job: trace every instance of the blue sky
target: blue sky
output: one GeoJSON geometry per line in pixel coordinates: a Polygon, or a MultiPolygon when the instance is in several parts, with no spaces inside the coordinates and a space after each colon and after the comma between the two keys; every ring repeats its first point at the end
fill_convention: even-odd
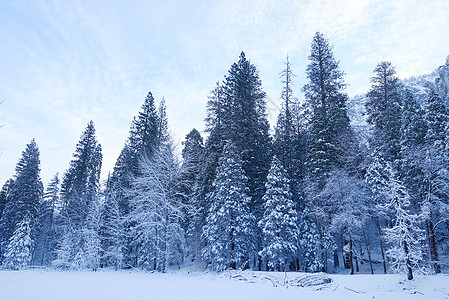
{"type": "Polygon", "coordinates": [[[317,31],[323,32],[334,46],[334,53],[346,75],[349,96],[365,92],[369,87],[369,79],[376,64],[383,60],[392,61],[401,77],[430,72],[443,63],[449,54],[449,0],[344,1],[340,0],[294,1],[40,1],[0,0],[0,100],[5,99],[0,109],[0,141],[0,184],[14,175],[14,168],[26,144],[34,137],[41,149],[42,175],[45,184],[58,171],[62,174],[67,168],[76,144],[89,120],[94,120],[104,156],[103,176],[111,169],[127,137],[132,117],[137,114],[148,90],[158,99],[165,98],[168,108],[169,123],[176,141],[180,142],[193,127],[202,130],[207,96],[217,81],[221,81],[232,63],[236,61],[242,49],[257,68],[269,101],[270,122],[275,120],[281,86],[279,75],[288,53],[295,75],[295,95],[302,99],[301,87],[305,84],[305,69],[313,34],[317,31]]]}

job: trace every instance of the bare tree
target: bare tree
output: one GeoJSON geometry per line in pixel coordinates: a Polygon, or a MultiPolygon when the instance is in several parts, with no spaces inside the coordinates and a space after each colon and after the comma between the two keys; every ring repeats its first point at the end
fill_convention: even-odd
{"type": "Polygon", "coordinates": [[[170,143],[163,147],[149,158],[145,157],[140,160],[139,168],[140,174],[131,179],[131,187],[127,192],[131,199],[132,211],[129,222],[133,224],[132,233],[137,249],[137,256],[136,260],[139,267],[165,272],[170,264],[181,264],[184,257],[184,232],[182,228],[183,210],[180,176],[180,162],[174,154],[174,146],[170,143]]]}

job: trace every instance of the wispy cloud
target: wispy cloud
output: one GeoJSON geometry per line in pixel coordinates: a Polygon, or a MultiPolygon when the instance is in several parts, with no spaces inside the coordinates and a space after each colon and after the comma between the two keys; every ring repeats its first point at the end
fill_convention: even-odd
{"type": "Polygon", "coordinates": [[[89,120],[94,120],[104,151],[104,173],[111,170],[127,136],[132,117],[137,113],[147,92],[151,90],[159,101],[164,96],[168,105],[169,123],[178,141],[194,127],[202,130],[207,95],[217,81],[221,81],[232,63],[237,60],[241,49],[257,65],[264,87],[274,106],[278,104],[281,87],[279,76],[287,53],[297,75],[295,79],[295,93],[300,99],[311,39],[315,31],[322,31],[334,46],[335,54],[347,76],[350,95],[366,91],[375,65],[382,60],[391,60],[397,67],[398,74],[403,77],[431,71],[443,62],[449,53],[449,41],[446,36],[449,28],[449,2],[445,0],[420,1],[416,0],[382,1],[375,0],[267,1],[133,1],[129,2],[97,1],[84,1],[72,2],[61,1],[39,2],[5,1],[0,3],[0,99],[6,99],[0,107],[0,123],[7,125],[0,129],[0,181],[4,182],[14,173],[14,166],[26,144],[35,136],[41,149],[43,178],[47,181],[56,171],[63,172],[67,167],[76,143],[89,120]]]}

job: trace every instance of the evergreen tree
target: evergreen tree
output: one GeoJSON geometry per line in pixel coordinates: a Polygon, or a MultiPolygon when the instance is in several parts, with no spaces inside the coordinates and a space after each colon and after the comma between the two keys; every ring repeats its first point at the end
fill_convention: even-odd
{"type": "Polygon", "coordinates": [[[33,263],[36,265],[45,266],[49,266],[56,257],[56,224],[55,216],[57,208],[59,204],[59,178],[57,173],[50,182],[47,188],[42,201],[39,206],[39,224],[40,224],[35,245],[35,250],[33,258],[33,263]]]}
{"type": "Polygon", "coordinates": [[[428,129],[424,138],[425,142],[425,146],[418,152],[420,155],[418,160],[420,164],[422,173],[421,173],[419,185],[422,199],[421,206],[425,220],[426,230],[431,262],[433,268],[436,273],[440,273],[441,269],[439,264],[438,243],[441,243],[446,235],[447,231],[440,228],[436,228],[435,224],[444,222],[449,229],[449,222],[445,221],[447,213],[449,209],[449,203],[446,196],[449,192],[449,173],[448,162],[449,164],[448,150],[447,129],[449,125],[449,112],[446,105],[439,95],[432,90],[429,90],[428,101],[425,111],[424,121],[428,129]]]}
{"type": "Polygon", "coordinates": [[[85,268],[91,268],[82,262],[84,258],[86,244],[89,240],[90,232],[85,231],[89,224],[89,215],[98,201],[100,188],[99,181],[102,161],[101,146],[96,140],[94,124],[91,120],[78,143],[69,168],[64,175],[61,185],[61,198],[62,202],[61,219],[61,225],[58,231],[59,237],[59,247],[55,264],[60,267],[76,269],[85,268]]]}
{"type": "Polygon", "coordinates": [[[298,234],[297,219],[297,215],[294,202],[290,190],[289,180],[285,171],[280,161],[274,156],[267,179],[265,196],[263,197],[264,203],[264,215],[258,224],[261,229],[263,237],[263,248],[260,254],[267,264],[270,270],[279,271],[288,271],[290,264],[294,262],[294,257],[297,252],[297,247],[298,243],[297,238],[298,234]]]}
{"type": "Polygon", "coordinates": [[[326,177],[334,167],[342,167],[348,150],[344,142],[352,135],[349,125],[349,120],[346,109],[346,103],[348,96],[343,91],[346,86],[343,77],[344,73],[339,68],[338,63],[333,56],[332,47],[322,34],[317,32],[313,39],[309,58],[310,62],[307,68],[306,72],[309,83],[304,86],[305,97],[312,113],[309,138],[309,148],[308,167],[310,176],[318,183],[318,188],[321,189],[324,185],[326,177]]]}
{"type": "Polygon", "coordinates": [[[298,235],[299,259],[300,269],[306,272],[319,272],[323,267],[323,263],[320,256],[320,236],[317,228],[315,224],[311,218],[312,214],[307,207],[300,215],[298,224],[299,230],[298,235]]]}
{"type": "Polygon", "coordinates": [[[3,266],[4,268],[9,269],[19,270],[29,266],[31,264],[33,248],[33,243],[31,235],[31,224],[30,220],[28,216],[26,216],[25,219],[18,224],[16,229],[10,239],[4,255],[3,266]]]}
{"type": "MultiPolygon", "coordinates": [[[[106,223],[101,231],[103,243],[111,238],[117,242],[124,237],[125,241],[124,246],[121,250],[123,254],[123,265],[128,267],[132,266],[136,266],[136,261],[137,251],[135,242],[131,235],[130,230],[133,225],[128,223],[131,210],[130,198],[127,192],[132,186],[131,182],[136,177],[140,176],[140,172],[139,161],[145,158],[151,158],[164,143],[169,143],[168,125],[164,99],[161,103],[159,109],[156,108],[155,102],[152,94],[150,91],[146,97],[138,116],[133,120],[130,131],[129,137],[117,160],[112,174],[109,180],[109,185],[106,196],[106,209],[103,209],[102,216],[106,223]],[[105,228],[109,228],[115,232],[111,237],[105,230],[105,228]],[[113,219],[107,215],[110,213],[115,216],[113,219]],[[122,229],[117,228],[118,224],[121,224],[122,229]],[[119,210],[115,211],[117,205],[119,210]],[[121,220],[117,219],[118,216],[121,220]]],[[[116,243],[114,247],[119,247],[116,243]]]]}
{"type": "Polygon", "coordinates": [[[305,169],[305,164],[306,152],[304,127],[297,123],[301,117],[298,108],[299,104],[296,98],[294,98],[292,91],[292,79],[293,75],[290,63],[287,56],[286,67],[281,74],[282,82],[284,85],[281,96],[282,102],[282,108],[277,120],[273,145],[273,154],[278,157],[287,172],[293,199],[296,203],[298,208],[303,208],[302,197],[303,199],[303,185],[305,169]]]}
{"type": "Polygon", "coordinates": [[[193,260],[200,254],[201,248],[201,233],[203,222],[200,211],[203,209],[202,204],[196,196],[195,198],[195,188],[200,172],[200,165],[204,150],[203,139],[200,134],[195,128],[185,137],[184,148],[182,151],[183,163],[182,165],[180,179],[183,184],[182,189],[183,201],[187,209],[185,213],[186,215],[184,226],[186,233],[187,242],[189,254],[186,255],[191,255],[193,260]]]}
{"type": "Polygon", "coordinates": [[[269,127],[266,115],[266,108],[265,93],[262,89],[262,85],[258,75],[256,67],[247,60],[243,52],[239,56],[239,61],[231,66],[228,76],[226,76],[223,85],[223,100],[221,121],[224,140],[231,141],[235,146],[238,152],[241,153],[242,166],[248,179],[249,195],[252,198],[251,209],[257,220],[260,220],[263,211],[262,197],[264,193],[264,186],[268,172],[270,163],[270,156],[269,152],[270,138],[268,133],[269,127]]]}
{"type": "Polygon", "coordinates": [[[349,169],[347,162],[353,160],[350,156],[356,144],[347,113],[346,104],[348,97],[344,91],[346,84],[343,78],[344,73],[339,69],[338,62],[334,57],[331,46],[321,33],[317,32],[313,39],[309,58],[310,62],[306,71],[308,82],[303,88],[308,109],[311,113],[308,135],[308,142],[306,204],[314,214],[318,231],[320,235],[320,254],[322,261],[323,271],[327,271],[327,250],[334,250],[334,266],[338,265],[338,257],[335,252],[336,248],[330,236],[329,221],[335,207],[329,207],[325,213],[319,209],[326,206],[326,199],[319,196],[325,186],[328,179],[334,169],[349,169]]]}
{"type": "Polygon", "coordinates": [[[36,143],[33,139],[23,152],[21,158],[16,166],[16,173],[14,177],[14,184],[0,220],[0,233],[2,252],[3,254],[6,249],[11,237],[21,221],[22,223],[27,217],[31,232],[31,237],[34,242],[38,220],[38,212],[39,202],[42,196],[43,188],[39,173],[40,173],[40,166],[39,151],[36,143]]]}
{"type": "MultiPolygon", "coordinates": [[[[209,209],[211,204],[207,202],[207,195],[212,191],[212,183],[217,174],[218,161],[223,154],[224,141],[232,141],[241,157],[243,170],[247,179],[247,185],[249,189],[249,195],[251,199],[250,208],[257,220],[262,217],[263,209],[262,197],[264,193],[264,187],[270,164],[270,155],[269,151],[270,139],[268,131],[269,127],[266,114],[265,92],[263,91],[256,67],[247,60],[243,51],[238,61],[232,65],[222,85],[218,85],[213,91],[208,106],[207,127],[210,135],[205,144],[202,172],[199,176],[196,195],[206,205],[200,215],[204,216],[209,209]]],[[[256,239],[256,248],[261,249],[261,240],[256,239]]],[[[257,234],[258,238],[262,236],[257,234]]]]}
{"type": "Polygon", "coordinates": [[[89,208],[91,202],[97,195],[99,187],[99,179],[102,161],[101,146],[96,140],[94,124],[91,120],[82,135],[80,140],[76,146],[75,152],[69,168],[64,174],[61,185],[61,198],[63,205],[62,214],[66,220],[67,225],[72,227],[76,230],[83,226],[86,219],[89,208]]]}
{"type": "Polygon", "coordinates": [[[378,64],[374,70],[375,75],[371,79],[372,85],[370,90],[367,95],[368,99],[366,105],[366,109],[368,117],[368,122],[374,126],[373,134],[370,143],[372,148],[375,148],[384,153],[385,158],[388,162],[398,164],[400,156],[401,109],[401,85],[394,69],[390,62],[385,61],[378,64]]]}
{"type": "Polygon", "coordinates": [[[3,213],[4,208],[5,208],[10,196],[12,190],[14,185],[14,181],[11,177],[11,179],[7,180],[3,186],[0,192],[0,220],[3,213]]]}
{"type": "Polygon", "coordinates": [[[214,270],[224,270],[229,268],[236,269],[251,267],[251,263],[254,258],[254,234],[255,220],[249,208],[250,198],[248,195],[249,191],[246,185],[247,180],[242,167],[242,161],[235,146],[229,141],[223,151],[223,155],[220,159],[216,177],[213,183],[213,190],[208,196],[208,200],[211,204],[210,210],[203,228],[203,234],[207,243],[203,253],[204,258],[214,270]]]}

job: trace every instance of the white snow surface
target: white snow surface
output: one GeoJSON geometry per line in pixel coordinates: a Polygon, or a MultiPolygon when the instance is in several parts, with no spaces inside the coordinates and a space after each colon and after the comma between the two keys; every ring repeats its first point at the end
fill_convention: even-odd
{"type": "Polygon", "coordinates": [[[81,271],[77,272],[52,270],[30,269],[19,271],[0,271],[0,299],[62,299],[66,300],[79,299],[194,299],[198,300],[251,299],[305,299],[309,300],[318,299],[392,299],[396,300],[405,299],[449,299],[449,275],[426,276],[418,274],[413,281],[406,280],[405,275],[396,274],[382,275],[340,275],[292,273],[275,273],[246,271],[242,272],[231,271],[218,274],[184,270],[165,273],[150,273],[139,271],[81,271]]]}

